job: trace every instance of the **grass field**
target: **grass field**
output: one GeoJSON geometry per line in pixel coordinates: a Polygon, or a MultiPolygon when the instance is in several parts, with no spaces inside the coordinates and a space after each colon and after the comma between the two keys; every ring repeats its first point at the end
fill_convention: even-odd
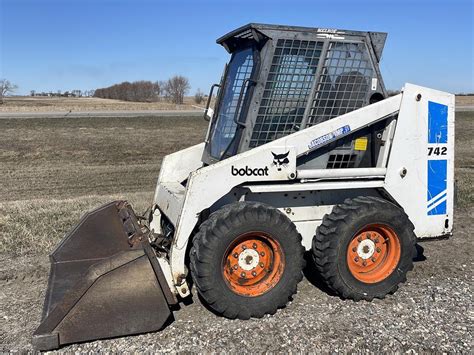
{"type": "MultiPolygon", "coordinates": [[[[67,98],[45,97],[6,97],[3,105],[0,105],[0,113],[5,112],[60,112],[109,111],[123,111],[172,110],[196,110],[194,97],[185,97],[183,105],[176,105],[166,101],[152,102],[148,103],[134,102],[129,102],[117,100],[94,98],[67,98]]],[[[456,96],[456,105],[474,105],[474,95],[468,96],[456,96]]],[[[205,106],[206,102],[202,102],[198,106],[205,106]]]]}
{"type": "Polygon", "coordinates": [[[162,157],[169,153],[200,142],[204,136],[207,122],[198,118],[149,117],[145,118],[5,119],[0,120],[0,169],[2,176],[0,187],[0,252],[9,254],[44,253],[51,249],[66,230],[87,210],[113,198],[127,198],[137,205],[138,210],[150,204],[159,170],[162,157]]]}
{"type": "Polygon", "coordinates": [[[473,106],[474,104],[474,95],[467,95],[465,96],[456,96],[456,105],[466,105],[473,106]]]}
{"type": "MultiPolygon", "coordinates": [[[[8,97],[4,99],[4,104],[0,105],[0,112],[66,112],[71,111],[75,112],[86,111],[131,111],[136,110],[140,111],[151,110],[192,110],[197,109],[191,105],[195,105],[193,97],[185,97],[183,105],[177,105],[167,101],[151,102],[132,102],[108,99],[94,98],[70,98],[48,97],[8,97]]],[[[202,107],[205,103],[201,103],[202,107]]]]}
{"type": "MultiPolygon", "coordinates": [[[[0,167],[3,175],[0,187],[0,252],[17,255],[36,253],[46,253],[84,212],[113,198],[126,198],[135,204],[139,210],[150,206],[162,156],[202,141],[207,123],[199,118],[150,117],[146,118],[94,118],[10,119],[0,120],[0,167]]],[[[474,206],[474,157],[472,153],[471,139],[474,135],[474,112],[457,113],[456,132],[456,177],[458,185],[459,207],[474,206]]]]}

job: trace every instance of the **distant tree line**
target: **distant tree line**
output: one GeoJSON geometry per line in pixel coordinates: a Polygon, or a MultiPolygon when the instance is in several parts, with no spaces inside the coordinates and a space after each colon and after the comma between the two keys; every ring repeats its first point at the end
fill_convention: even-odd
{"type": "Polygon", "coordinates": [[[158,81],[154,82],[148,81],[123,82],[109,87],[96,89],[94,95],[94,97],[127,101],[148,102],[157,101],[161,99],[169,100],[174,103],[178,104],[182,104],[184,100],[184,96],[188,93],[190,86],[189,81],[186,77],[177,75],[166,81],[158,81]]]}
{"type": "Polygon", "coordinates": [[[48,91],[50,92],[38,92],[35,90],[31,90],[30,92],[30,96],[35,97],[39,96],[42,97],[93,97],[94,95],[95,90],[86,90],[82,91],[82,90],[77,89],[75,90],[62,92],[61,90],[57,90],[56,92],[48,91]]]}

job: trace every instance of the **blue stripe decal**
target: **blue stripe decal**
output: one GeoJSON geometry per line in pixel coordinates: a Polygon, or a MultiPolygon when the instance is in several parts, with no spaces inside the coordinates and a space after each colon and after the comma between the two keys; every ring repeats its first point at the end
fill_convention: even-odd
{"type": "Polygon", "coordinates": [[[447,202],[446,200],[428,212],[428,215],[441,215],[446,214],[447,206],[447,202]]]}
{"type": "Polygon", "coordinates": [[[448,114],[448,107],[445,105],[430,101],[428,103],[428,143],[447,143],[447,136],[448,114]]]}
{"type": "MultiPolygon", "coordinates": [[[[427,202],[429,202],[436,196],[447,189],[447,160],[428,160],[428,185],[427,202]]],[[[428,215],[437,215],[446,214],[447,209],[446,205],[446,201],[445,201],[434,208],[428,211],[428,215]]]]}
{"type": "Polygon", "coordinates": [[[446,192],[445,192],[439,196],[435,199],[428,203],[428,207],[429,207],[435,204],[439,201],[443,199],[444,198],[446,198],[446,192]]]}

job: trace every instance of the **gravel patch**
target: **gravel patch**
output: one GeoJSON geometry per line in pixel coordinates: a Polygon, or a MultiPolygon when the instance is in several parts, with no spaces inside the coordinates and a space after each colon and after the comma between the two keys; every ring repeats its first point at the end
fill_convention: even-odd
{"type": "MultiPolygon", "coordinates": [[[[299,285],[298,292],[293,301],[284,309],[278,311],[276,315],[247,321],[225,319],[212,313],[194,296],[194,303],[175,312],[175,320],[160,332],[71,345],[60,350],[71,352],[120,352],[124,351],[137,352],[213,352],[217,351],[242,352],[285,352],[289,351],[344,352],[367,350],[371,352],[472,352],[473,310],[472,288],[473,248],[469,235],[474,209],[457,211],[455,236],[451,240],[421,243],[425,251],[418,258],[407,282],[393,296],[371,302],[344,301],[320,288],[318,282],[310,268],[306,271],[306,277],[299,285]]],[[[31,351],[31,334],[38,324],[47,280],[48,264],[46,257],[10,259],[5,257],[1,259],[0,324],[0,350],[31,351]]]]}

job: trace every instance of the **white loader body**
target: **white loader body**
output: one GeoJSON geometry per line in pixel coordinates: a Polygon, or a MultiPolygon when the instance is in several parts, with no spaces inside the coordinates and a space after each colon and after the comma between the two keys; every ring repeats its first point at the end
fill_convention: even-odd
{"type": "Polygon", "coordinates": [[[310,248],[313,236],[324,215],[330,212],[337,201],[360,195],[386,196],[403,209],[415,227],[415,233],[418,239],[451,235],[453,224],[454,169],[454,95],[406,83],[402,93],[384,100],[321,123],[207,166],[200,162],[205,143],[200,144],[166,156],[163,160],[154,199],[155,207],[151,228],[157,232],[161,232],[160,217],[163,213],[175,229],[169,260],[160,257],[160,263],[171,289],[182,297],[189,295],[189,288],[185,281],[186,270],[185,259],[189,242],[204,210],[213,211],[225,204],[236,201],[260,201],[279,208],[293,221],[301,235],[306,249],[310,248]],[[298,170],[296,159],[347,135],[393,115],[398,115],[385,130],[382,138],[384,143],[375,168],[316,169],[298,170]],[[275,155],[284,155],[287,159],[283,162],[274,159],[275,155]]]}

